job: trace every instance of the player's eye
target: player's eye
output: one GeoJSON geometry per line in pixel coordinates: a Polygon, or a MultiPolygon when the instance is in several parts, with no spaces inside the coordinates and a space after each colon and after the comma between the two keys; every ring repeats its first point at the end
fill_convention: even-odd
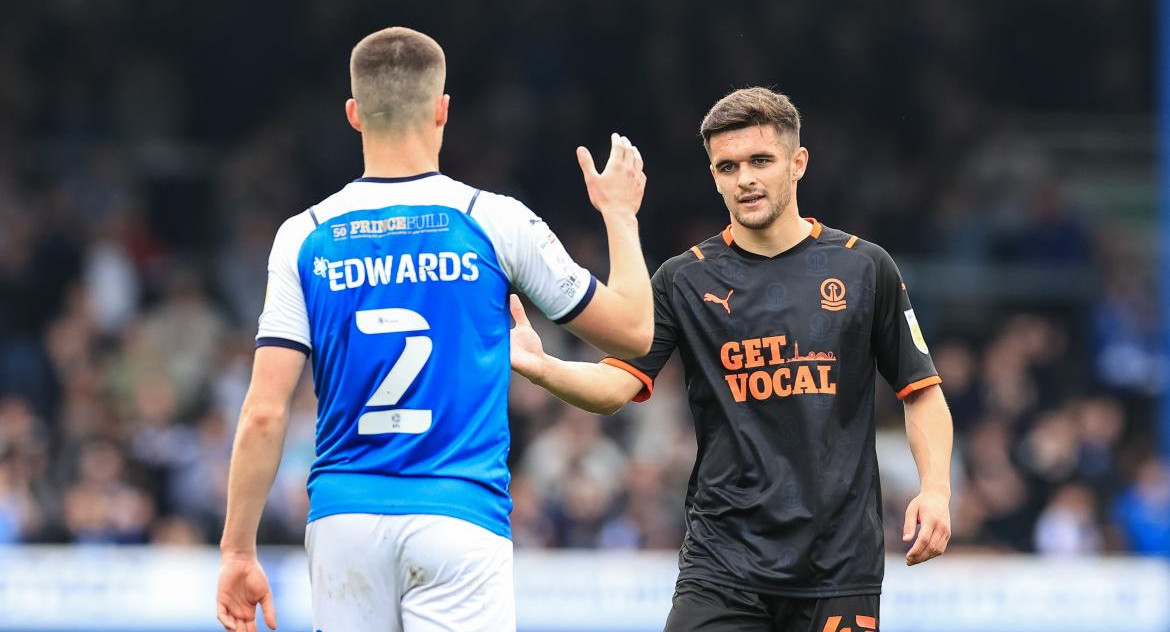
{"type": "Polygon", "coordinates": [[[735,165],[731,163],[725,163],[718,166],[717,169],[719,172],[726,173],[730,173],[735,169],[735,165]]]}
{"type": "Polygon", "coordinates": [[[753,164],[757,166],[762,166],[767,164],[771,162],[770,158],[758,157],[752,160],[753,164]]]}

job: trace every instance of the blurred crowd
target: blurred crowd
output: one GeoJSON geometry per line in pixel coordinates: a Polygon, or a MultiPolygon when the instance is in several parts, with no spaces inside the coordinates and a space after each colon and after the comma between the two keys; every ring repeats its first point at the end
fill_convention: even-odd
{"type": "MultiPolygon", "coordinates": [[[[954,547],[1069,555],[1122,552],[1170,556],[1170,466],[1157,452],[1157,404],[1167,385],[1149,253],[1124,236],[1142,232],[1142,216],[1124,234],[1109,207],[1092,208],[1055,153],[1028,126],[1052,114],[1073,112],[1089,126],[1152,116],[1151,5],[1104,0],[1001,3],[919,0],[871,3],[536,2],[380,3],[346,0],[230,3],[214,11],[192,0],[51,1],[8,6],[0,37],[0,542],[214,544],[222,525],[230,442],[247,383],[271,240],[279,223],[361,174],[360,145],[342,117],[348,50],[361,36],[385,24],[407,24],[431,33],[447,50],[453,106],[441,167],[457,179],[517,196],[549,220],[577,259],[604,279],[606,258],[600,223],[588,206],[572,152],[577,144],[599,145],[614,128],[632,137],[646,158],[649,183],[641,226],[652,266],[722,228],[727,219],[708,177],[696,125],[707,107],[731,88],[760,83],[786,91],[803,110],[812,163],[799,191],[802,213],[879,243],[919,268],[955,264],[1077,276],[1085,292],[1026,299],[968,296],[978,322],[953,316],[955,302],[912,287],[956,421],[954,547]]],[[[514,531],[517,547],[674,548],[682,537],[682,506],[695,448],[680,370],[674,362],[659,376],[653,398],[606,419],[570,408],[519,378],[512,387],[514,531]]],[[[307,502],[303,484],[313,456],[315,402],[308,376],[296,395],[285,457],[260,531],[263,543],[301,543],[307,502]]],[[[899,551],[902,514],[918,483],[896,400],[882,387],[878,437],[891,551],[899,551]]],[[[565,358],[596,359],[595,353],[544,322],[545,346],[565,358]]]]}

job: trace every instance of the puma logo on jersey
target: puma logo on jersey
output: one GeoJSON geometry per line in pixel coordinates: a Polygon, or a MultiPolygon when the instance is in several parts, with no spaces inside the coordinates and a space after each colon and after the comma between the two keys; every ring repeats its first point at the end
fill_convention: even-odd
{"type": "Polygon", "coordinates": [[[722,305],[728,314],[732,313],[729,304],[730,298],[734,291],[735,290],[729,290],[726,298],[720,298],[710,293],[705,293],[703,297],[703,301],[716,303],[722,305]]]}

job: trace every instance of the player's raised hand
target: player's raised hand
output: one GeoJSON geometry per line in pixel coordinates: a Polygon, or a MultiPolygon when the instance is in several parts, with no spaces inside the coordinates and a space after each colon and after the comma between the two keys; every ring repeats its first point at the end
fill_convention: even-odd
{"type": "Polygon", "coordinates": [[[917,539],[906,555],[907,565],[914,565],[938,556],[945,552],[951,535],[951,526],[947,495],[936,492],[922,492],[909,503],[906,513],[903,534],[903,542],[910,542],[914,537],[915,525],[919,526],[917,539]]]}
{"type": "Polygon", "coordinates": [[[639,151],[627,138],[614,133],[611,137],[611,152],[603,171],[598,174],[591,153],[584,147],[577,147],[577,157],[583,173],[590,200],[594,207],[604,215],[612,213],[633,215],[637,213],[641,204],[646,181],[646,177],[642,169],[643,161],[639,151]]]}
{"type": "Polygon", "coordinates": [[[271,590],[266,575],[255,557],[249,558],[231,558],[225,557],[222,562],[217,591],[217,618],[227,631],[234,632],[257,632],[256,613],[257,603],[262,607],[265,622],[269,629],[276,630],[276,614],[271,590]]]}
{"type": "Polygon", "coordinates": [[[518,295],[512,294],[510,298],[510,308],[515,324],[510,333],[511,355],[511,361],[512,369],[531,381],[535,382],[539,380],[544,367],[545,356],[541,339],[532,327],[518,295]]]}

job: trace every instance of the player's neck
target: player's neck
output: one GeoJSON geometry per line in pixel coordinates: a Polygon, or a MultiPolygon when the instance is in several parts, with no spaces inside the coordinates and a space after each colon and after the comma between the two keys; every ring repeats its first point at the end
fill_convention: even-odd
{"type": "Polygon", "coordinates": [[[783,211],[780,217],[768,227],[761,229],[750,229],[732,220],[731,232],[735,242],[740,248],[756,254],[772,257],[791,249],[810,235],[813,225],[799,216],[798,206],[794,203],[783,211]]]}
{"type": "Polygon", "coordinates": [[[436,140],[420,134],[410,134],[390,137],[363,136],[364,177],[396,178],[407,177],[439,170],[439,146],[436,140]]]}

